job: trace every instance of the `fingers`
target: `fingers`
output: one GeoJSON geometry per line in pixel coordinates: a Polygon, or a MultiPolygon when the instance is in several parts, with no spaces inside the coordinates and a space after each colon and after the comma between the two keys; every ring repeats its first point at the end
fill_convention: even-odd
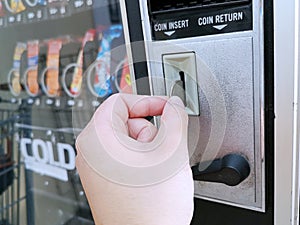
{"type": "Polygon", "coordinates": [[[144,96],[125,94],[116,94],[107,99],[99,108],[95,114],[94,118],[97,126],[100,126],[107,133],[120,133],[131,136],[133,138],[141,142],[150,142],[155,138],[157,131],[153,125],[143,118],[147,116],[155,116],[162,115],[161,122],[164,128],[161,132],[168,134],[174,134],[169,137],[173,138],[176,136],[186,135],[188,119],[183,102],[177,97],[171,97],[169,100],[167,97],[155,96],[144,96]]]}
{"type": "Polygon", "coordinates": [[[132,119],[129,119],[128,122],[128,126],[129,134],[130,136],[138,141],[143,142],[149,142],[153,140],[156,135],[157,131],[157,129],[152,123],[147,120],[143,118],[136,118],[132,119]]]}
{"type": "Polygon", "coordinates": [[[141,186],[152,184],[164,181],[175,175],[179,171],[187,164],[189,159],[187,147],[187,116],[184,106],[179,98],[173,97],[168,100],[159,97],[155,97],[114,95],[102,104],[98,109],[93,118],[77,139],[76,145],[80,150],[84,158],[95,171],[100,175],[115,182],[128,185],[141,186]],[[135,117],[152,115],[157,113],[162,113],[161,120],[158,133],[153,125],[143,118],[135,117]],[[139,114],[138,110],[144,111],[139,114]]]}
{"type": "Polygon", "coordinates": [[[102,112],[112,112],[116,114],[124,114],[124,112],[128,112],[128,117],[133,118],[151,116],[161,115],[165,104],[167,101],[168,97],[162,96],[146,96],[142,95],[122,94],[114,94],[106,100],[104,102],[99,108],[102,112]]]}
{"type": "Polygon", "coordinates": [[[127,122],[129,118],[143,118],[147,116],[152,116],[161,115],[164,107],[167,101],[167,97],[151,96],[145,96],[125,94],[115,94],[106,100],[97,110],[94,115],[94,118],[97,126],[105,127],[109,130],[112,126],[114,130],[126,134],[128,131],[127,126],[127,122]]]}
{"type": "Polygon", "coordinates": [[[184,107],[183,103],[179,97],[174,96],[169,99],[165,105],[161,118],[161,123],[164,127],[166,133],[169,134],[174,134],[174,135],[183,133],[185,135],[187,131],[188,117],[184,107]]]}
{"type": "Polygon", "coordinates": [[[128,109],[130,119],[131,118],[136,118],[150,116],[154,116],[161,115],[168,98],[167,97],[157,96],[146,96],[126,95],[120,95],[120,96],[126,105],[128,109]]]}

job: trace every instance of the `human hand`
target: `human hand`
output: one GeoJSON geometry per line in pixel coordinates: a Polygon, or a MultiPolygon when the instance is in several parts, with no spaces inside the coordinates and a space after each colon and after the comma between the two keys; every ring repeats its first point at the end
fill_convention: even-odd
{"type": "Polygon", "coordinates": [[[187,147],[187,128],[188,118],[181,100],[176,97],[167,98],[163,97],[129,95],[125,94],[116,94],[107,99],[97,110],[89,123],[77,138],[76,144],[78,152],[76,159],[76,165],[93,214],[96,225],[189,225],[193,214],[193,195],[194,191],[187,147]],[[160,126],[158,132],[154,125],[143,117],[161,115],[160,126]]]}

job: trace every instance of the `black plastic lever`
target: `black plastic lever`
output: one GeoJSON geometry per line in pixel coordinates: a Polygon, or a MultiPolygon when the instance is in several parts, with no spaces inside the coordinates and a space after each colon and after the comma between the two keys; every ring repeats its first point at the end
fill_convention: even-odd
{"type": "Polygon", "coordinates": [[[203,181],[222,183],[231,186],[235,186],[239,184],[249,176],[250,170],[249,162],[242,156],[238,154],[229,154],[220,159],[216,159],[210,162],[199,163],[192,167],[193,178],[194,180],[203,181]]]}

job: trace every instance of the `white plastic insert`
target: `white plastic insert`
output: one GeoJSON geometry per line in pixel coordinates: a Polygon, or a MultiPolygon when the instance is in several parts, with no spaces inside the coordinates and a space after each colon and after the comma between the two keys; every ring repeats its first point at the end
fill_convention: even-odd
{"type": "Polygon", "coordinates": [[[184,53],[164,54],[162,57],[165,82],[166,94],[169,96],[175,95],[181,98],[186,106],[186,110],[189,115],[199,115],[200,113],[199,105],[198,88],[196,62],[195,52],[186,52],[184,53]]]}

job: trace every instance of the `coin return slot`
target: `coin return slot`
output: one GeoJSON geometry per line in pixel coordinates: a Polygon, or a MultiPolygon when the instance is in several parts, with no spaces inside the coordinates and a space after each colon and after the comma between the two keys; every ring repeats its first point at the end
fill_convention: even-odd
{"type": "Polygon", "coordinates": [[[186,52],[188,53],[168,54],[162,56],[163,60],[163,66],[165,82],[166,94],[169,96],[177,96],[182,99],[186,107],[186,111],[187,111],[189,115],[200,115],[199,108],[198,85],[197,80],[196,63],[195,52],[186,52]]]}

